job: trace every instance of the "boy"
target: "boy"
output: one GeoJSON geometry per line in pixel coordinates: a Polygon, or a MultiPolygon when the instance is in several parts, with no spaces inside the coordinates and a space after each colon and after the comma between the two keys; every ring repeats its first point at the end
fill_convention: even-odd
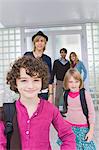
{"type": "MultiPolygon", "coordinates": [[[[41,61],[28,56],[23,56],[23,57],[16,60],[11,69],[8,73],[7,76],[7,84],[10,85],[10,89],[14,91],[19,94],[19,99],[15,102],[16,110],[17,121],[18,122],[14,122],[13,127],[17,123],[18,125],[18,129],[13,129],[12,137],[11,138],[11,142],[13,145],[12,149],[16,149],[16,142],[14,145],[14,142],[12,143],[13,139],[13,135],[15,131],[17,134],[19,131],[19,137],[16,139],[20,139],[20,149],[25,150],[51,150],[51,147],[49,139],[49,134],[51,123],[52,123],[56,130],[57,130],[59,138],[61,139],[63,143],[61,146],[61,150],[75,150],[75,137],[72,131],[71,126],[71,125],[65,122],[61,116],[58,110],[54,105],[49,102],[45,100],[41,100],[38,96],[38,92],[39,93],[41,89],[45,89],[48,85],[48,67],[41,61]]],[[[6,146],[6,137],[4,133],[5,128],[3,120],[0,123],[0,149],[4,150],[6,146]]]]}

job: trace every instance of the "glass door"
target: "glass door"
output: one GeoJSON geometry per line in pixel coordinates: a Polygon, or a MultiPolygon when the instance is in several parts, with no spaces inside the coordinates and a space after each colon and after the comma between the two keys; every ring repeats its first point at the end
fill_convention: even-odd
{"type": "Polygon", "coordinates": [[[67,58],[69,58],[69,54],[73,51],[77,53],[79,59],[82,59],[81,52],[81,41],[80,34],[70,34],[66,35],[56,35],[56,42],[55,55],[55,59],[59,57],[60,56],[59,52],[62,47],[63,49],[63,47],[67,49],[67,58]]]}

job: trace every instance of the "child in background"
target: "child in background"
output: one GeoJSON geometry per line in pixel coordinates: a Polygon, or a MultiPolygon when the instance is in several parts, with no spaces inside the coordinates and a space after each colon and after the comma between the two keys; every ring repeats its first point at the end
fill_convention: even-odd
{"type": "MultiPolygon", "coordinates": [[[[8,73],[7,76],[7,84],[10,85],[10,89],[15,92],[20,94],[19,95],[19,99],[18,99],[15,104],[16,108],[16,113],[19,132],[19,137],[21,144],[21,150],[51,150],[51,147],[49,139],[49,135],[51,123],[52,123],[58,133],[58,135],[62,142],[62,144],[60,147],[61,150],[76,150],[75,137],[74,133],[72,131],[71,125],[63,120],[63,119],[58,109],[51,103],[45,100],[41,100],[38,96],[38,92],[39,93],[41,89],[45,89],[48,85],[48,68],[44,63],[37,59],[27,56],[23,56],[23,57],[16,60],[11,69],[8,73]]],[[[5,150],[6,148],[6,141],[7,143],[6,137],[4,134],[5,127],[3,121],[0,121],[0,150],[5,150]]],[[[14,145],[14,149],[16,149],[16,145],[14,145]]],[[[12,135],[11,142],[13,137],[12,135]]]]}
{"type": "MultiPolygon", "coordinates": [[[[66,117],[66,122],[70,123],[72,126],[73,131],[76,136],[76,144],[77,150],[96,150],[94,142],[92,140],[94,132],[95,118],[95,113],[94,106],[92,100],[92,99],[89,93],[85,90],[85,96],[88,109],[88,119],[89,125],[88,127],[87,119],[83,112],[80,100],[80,91],[83,87],[83,81],[81,76],[77,69],[72,68],[70,69],[69,69],[65,75],[63,83],[64,85],[64,89],[67,90],[71,90],[68,92],[67,103],[68,101],[66,117]]],[[[59,144],[61,144],[62,143],[60,139],[58,139],[57,142],[59,144]]]]}

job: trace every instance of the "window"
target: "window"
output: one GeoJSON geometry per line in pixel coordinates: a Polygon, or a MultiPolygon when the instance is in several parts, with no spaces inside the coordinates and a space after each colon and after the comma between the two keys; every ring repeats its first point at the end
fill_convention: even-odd
{"type": "Polygon", "coordinates": [[[90,23],[86,25],[87,37],[88,53],[88,58],[89,74],[89,85],[90,89],[93,99],[96,104],[99,103],[99,24],[97,23],[90,23]]]}
{"type": "MultiPolygon", "coordinates": [[[[11,63],[17,58],[21,56],[21,29],[19,28],[9,28],[7,29],[4,28],[0,29],[0,89],[4,89],[4,91],[7,87],[6,82],[5,78],[6,80],[6,74],[8,69],[10,65],[10,63],[11,63]]],[[[6,92],[7,94],[7,91],[6,92]]]]}

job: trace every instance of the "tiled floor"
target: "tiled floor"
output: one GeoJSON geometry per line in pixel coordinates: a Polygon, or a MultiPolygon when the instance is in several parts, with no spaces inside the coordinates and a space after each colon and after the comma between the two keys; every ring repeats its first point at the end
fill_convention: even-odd
{"type": "MultiPolygon", "coordinates": [[[[96,144],[96,150],[99,150],[99,111],[96,111],[96,121],[95,130],[94,137],[94,141],[96,144]]],[[[57,137],[57,133],[53,127],[52,125],[51,127],[51,132],[50,137],[52,148],[52,150],[60,150],[59,146],[56,144],[57,137]]]]}

